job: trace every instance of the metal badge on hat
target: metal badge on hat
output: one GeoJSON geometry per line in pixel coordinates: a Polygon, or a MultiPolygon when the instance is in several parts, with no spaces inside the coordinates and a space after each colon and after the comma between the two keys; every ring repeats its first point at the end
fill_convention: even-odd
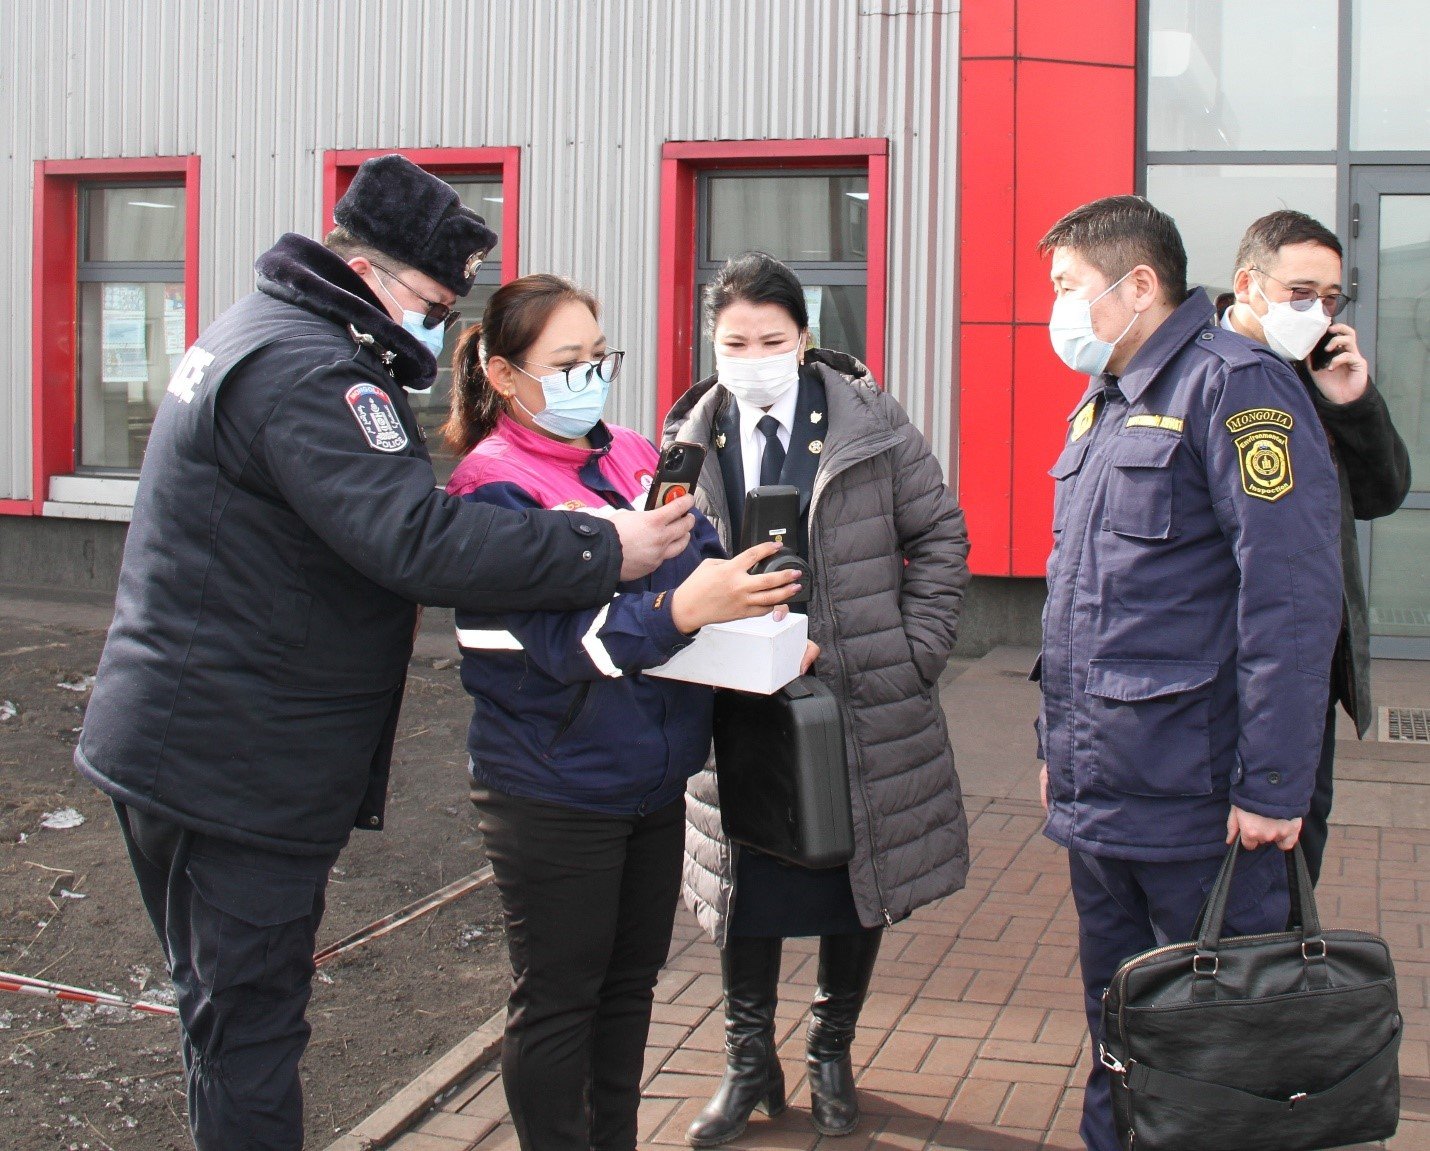
{"type": "Polygon", "coordinates": [[[485,253],[481,251],[477,251],[472,253],[467,260],[463,272],[463,279],[470,279],[474,277],[484,260],[485,253]]]}

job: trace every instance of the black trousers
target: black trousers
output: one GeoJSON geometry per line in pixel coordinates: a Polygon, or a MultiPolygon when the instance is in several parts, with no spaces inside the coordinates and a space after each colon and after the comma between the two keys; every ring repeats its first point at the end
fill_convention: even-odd
{"type": "Polygon", "coordinates": [[[293,856],[256,849],[209,837],[117,803],[116,813],[147,912],[164,950],[178,1001],[191,1130],[198,1151],[298,1151],[303,1145],[303,1111],[298,1066],[312,1030],[304,1017],[311,989],[315,935],[324,911],[328,874],[338,855],[293,856]]]}
{"type": "Polygon", "coordinates": [[[1300,841],[1313,884],[1318,882],[1328,841],[1329,819],[1333,801],[1333,783],[1335,752],[1336,704],[1333,698],[1328,710],[1313,794],[1308,812],[1304,818],[1300,841]]]}
{"type": "Polygon", "coordinates": [[[477,788],[471,793],[503,905],[513,977],[502,1058],[504,1089],[523,1151],[635,1151],[640,1085],[656,980],[669,950],[683,858],[684,804],[682,799],[648,815],[607,816],[477,788]]]}

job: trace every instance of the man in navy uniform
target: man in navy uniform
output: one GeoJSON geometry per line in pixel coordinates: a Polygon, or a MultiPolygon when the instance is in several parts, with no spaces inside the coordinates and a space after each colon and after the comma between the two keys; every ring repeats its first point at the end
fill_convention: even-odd
{"type": "Polygon", "coordinates": [[[660,513],[616,513],[605,520],[568,512],[516,512],[450,498],[439,490],[405,391],[431,387],[444,332],[496,237],[445,183],[395,155],[366,161],[334,211],[338,226],[323,245],[290,233],[257,260],[258,290],[222,314],[186,353],[154,420],[126,546],[114,616],[75,758],[78,770],[112,797],[146,908],[163,945],[178,997],[191,1126],[200,1151],[299,1149],[304,1141],[298,1064],[310,1033],[305,1014],[328,873],[354,826],[381,829],[392,744],[420,602],[478,610],[577,609],[607,602],[620,579],[638,578],[683,549],[692,523],[687,499],[660,513]]]}
{"type": "Polygon", "coordinates": [[[1338,487],[1324,436],[1306,391],[1288,367],[1263,347],[1215,326],[1212,305],[1202,290],[1186,291],[1186,254],[1173,221],[1141,198],[1121,195],[1084,205],[1065,216],[1042,239],[1056,295],[1049,331],[1060,359],[1093,378],[1070,417],[1066,444],[1052,471],[1057,483],[1041,657],[1043,784],[1048,836],[1066,847],[1080,926],[1080,958],[1094,1052],[1080,1133],[1090,1151],[1117,1151],[1106,1069],[1097,1057],[1101,995],[1121,961],[1150,947],[1187,938],[1228,843],[1239,837],[1243,847],[1226,921],[1229,934],[1282,930],[1289,912],[1283,855],[1296,841],[1314,780],[1328,693],[1328,670],[1341,618],[1338,487]]]}

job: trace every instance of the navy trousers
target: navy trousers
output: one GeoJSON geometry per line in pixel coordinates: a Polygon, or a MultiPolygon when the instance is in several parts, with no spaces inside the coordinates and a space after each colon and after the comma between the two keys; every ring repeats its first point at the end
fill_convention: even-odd
{"type": "MultiPolygon", "coordinates": [[[[1222,857],[1171,863],[1153,863],[1105,858],[1070,850],[1069,857],[1071,884],[1079,917],[1079,943],[1086,1012],[1092,1039],[1092,1069],[1088,1077],[1080,1132],[1088,1151],[1121,1151],[1112,1116],[1108,1073],[1097,1057],[1102,1037],[1102,996],[1117,968],[1127,959],[1152,947],[1190,940],[1198,912],[1222,862],[1222,857]]],[[[1239,857],[1223,931],[1225,936],[1284,931],[1290,910],[1285,855],[1272,845],[1239,857]]]]}
{"type": "Polygon", "coordinates": [[[303,1111],[298,1066],[312,1030],[304,1017],[311,990],[315,936],[324,911],[328,874],[338,855],[293,856],[256,849],[202,835],[116,802],[118,819],[146,908],[164,950],[178,1001],[191,1130],[198,1151],[299,1151],[303,1145],[303,1111]]]}

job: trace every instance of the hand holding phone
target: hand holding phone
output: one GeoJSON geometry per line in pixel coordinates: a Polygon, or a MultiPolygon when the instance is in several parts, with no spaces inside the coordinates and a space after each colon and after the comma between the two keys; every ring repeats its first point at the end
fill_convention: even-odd
{"type": "Polygon", "coordinates": [[[645,504],[645,510],[653,510],[683,496],[694,494],[705,456],[705,448],[699,444],[680,441],[674,441],[663,450],[645,504]]]}
{"type": "Polygon", "coordinates": [[[1323,371],[1328,367],[1335,354],[1329,348],[1330,343],[1339,334],[1329,329],[1314,346],[1308,356],[1308,365],[1312,371],[1323,371]]]}

